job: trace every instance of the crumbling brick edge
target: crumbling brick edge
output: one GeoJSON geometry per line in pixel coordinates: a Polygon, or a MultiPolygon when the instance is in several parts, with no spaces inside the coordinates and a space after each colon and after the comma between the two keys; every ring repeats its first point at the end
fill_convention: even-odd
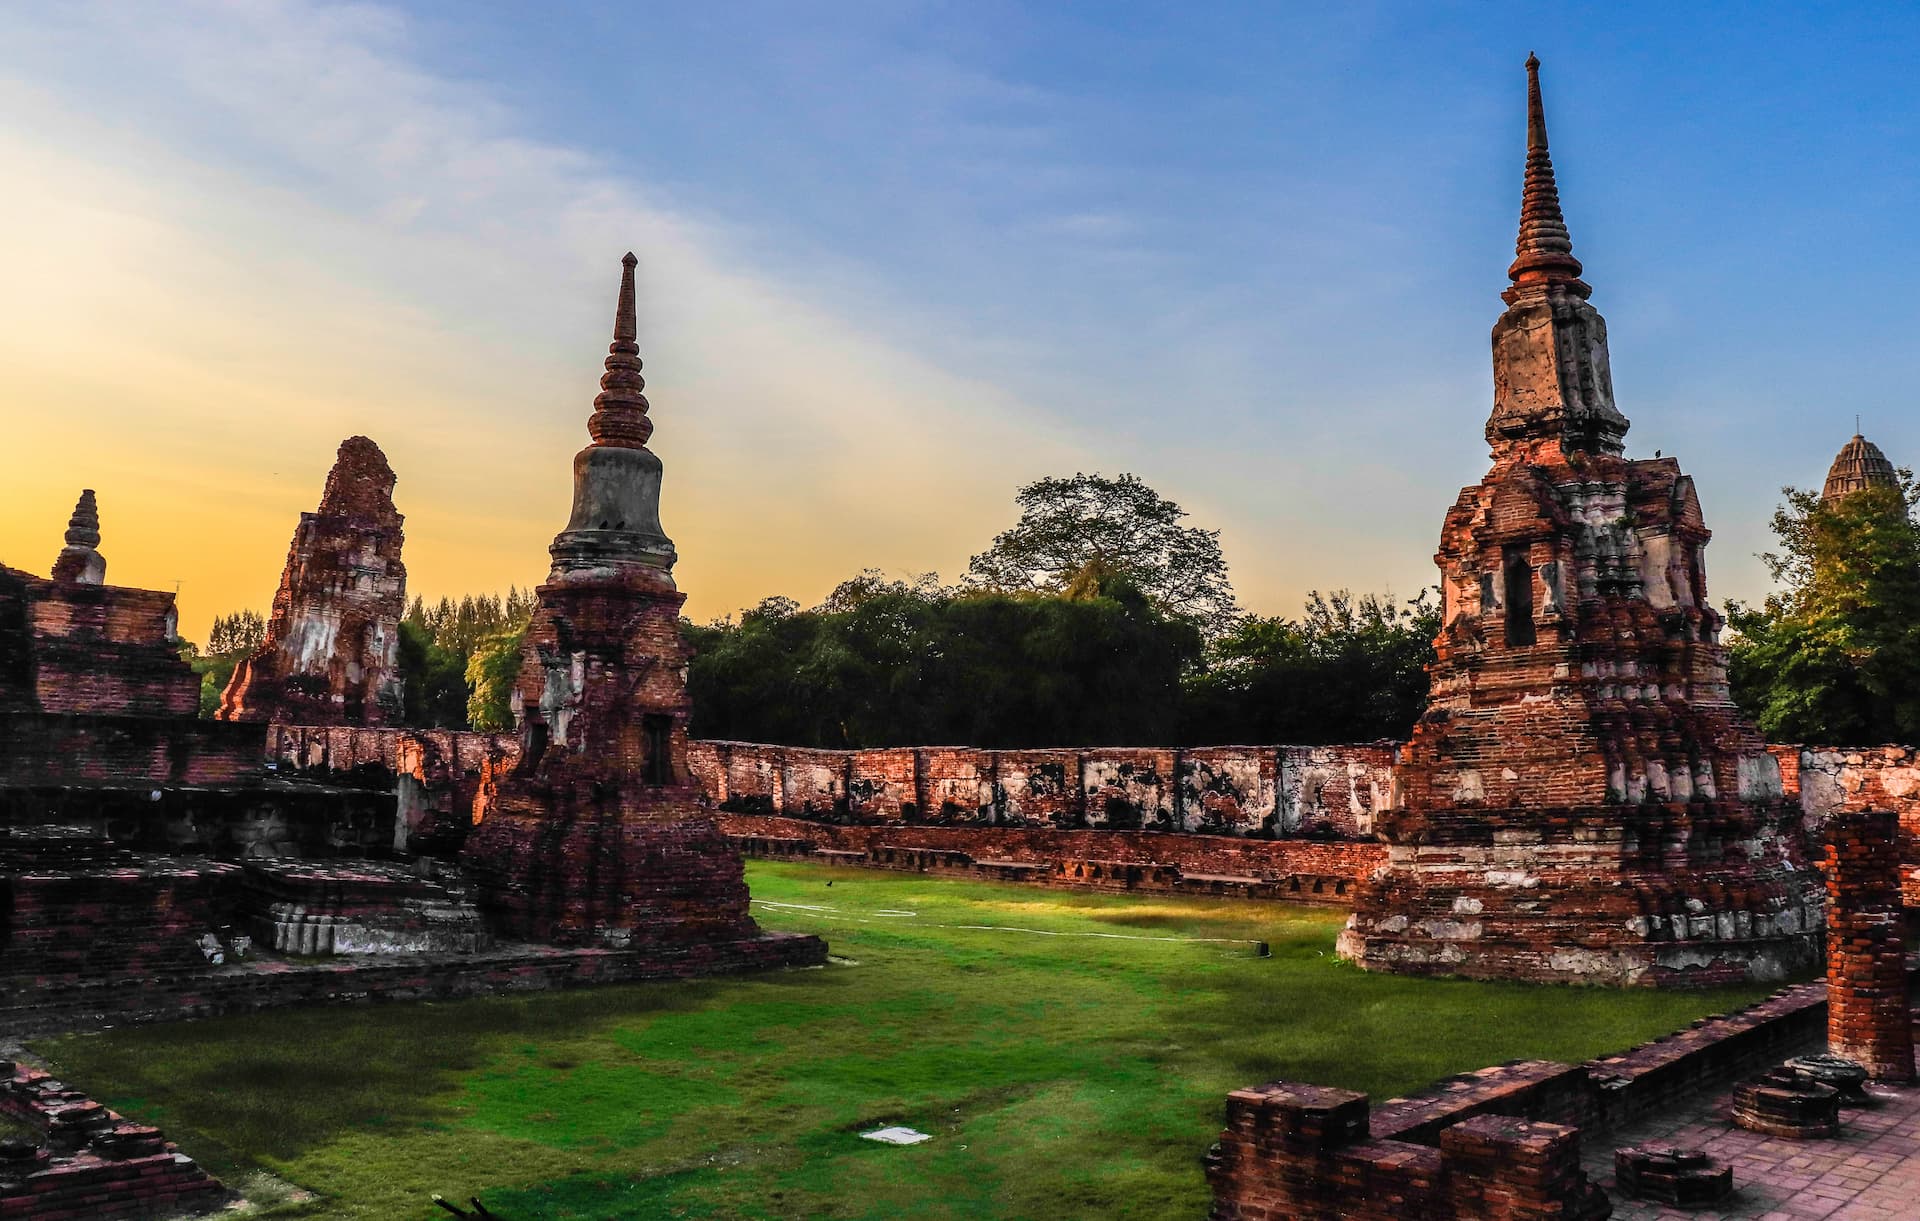
{"type": "Polygon", "coordinates": [[[36,1037],[59,1032],[252,1012],[280,1006],[450,999],[612,984],[685,979],[725,973],[823,965],[827,955],[826,942],[809,935],[765,932],[742,940],[624,949],[507,945],[483,952],[286,961],[259,961],[196,972],[158,973],[143,978],[83,981],[56,989],[29,989],[0,1003],[0,1027],[14,1037],[36,1037]]]}
{"type": "Polygon", "coordinates": [[[1735,1013],[1702,1019],[1679,1031],[1620,1053],[1573,1065],[1548,1061],[1517,1061],[1446,1079],[1414,1097],[1390,1100],[1373,1109],[1364,1093],[1279,1081],[1228,1095],[1225,1130],[1205,1160],[1214,1199],[1211,1221],[1245,1221],[1280,1216],[1396,1221],[1412,1216],[1450,1217],[1492,1191],[1567,1210],[1552,1215],[1584,1216],[1593,1188],[1579,1171],[1579,1138],[1615,1128],[1821,1041],[1826,1023],[1826,984],[1813,982],[1786,989],[1735,1013]]]}
{"type": "Polygon", "coordinates": [[[0,1059],[0,1112],[40,1132],[38,1148],[12,1148],[0,1154],[0,1214],[12,1221],[55,1221],[59,1219],[206,1210],[219,1205],[228,1197],[223,1185],[151,1126],[133,1122],[55,1079],[49,1072],[0,1059]]]}

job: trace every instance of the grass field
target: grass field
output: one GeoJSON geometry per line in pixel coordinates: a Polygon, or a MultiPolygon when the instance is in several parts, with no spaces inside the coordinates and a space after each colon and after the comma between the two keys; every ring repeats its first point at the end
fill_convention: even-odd
{"type": "Polygon", "coordinates": [[[1198,1218],[1207,1206],[1199,1159],[1216,1135],[1229,1089],[1278,1077],[1342,1085],[1387,1097],[1455,1072],[1521,1056],[1576,1060],[1632,1044],[1758,996],[1758,991],[1672,994],[1424,981],[1364,975],[1331,957],[1341,915],[1268,903],[1090,895],[785,863],[752,863],[749,877],[764,926],[825,934],[836,958],[828,968],[686,984],[645,985],[452,1003],[300,1010],[53,1039],[35,1046],[65,1076],[116,1108],[161,1126],[190,1153],[232,1179],[262,1168],[318,1194],[314,1202],[273,1206],[266,1215],[393,1219],[442,1217],[429,1196],[478,1197],[503,1218],[1198,1218]],[[934,1137],[914,1147],[881,1146],[857,1134],[880,1124],[907,1124],[934,1137]],[[1249,940],[1270,942],[1272,957],[1254,957],[1249,940]]]}

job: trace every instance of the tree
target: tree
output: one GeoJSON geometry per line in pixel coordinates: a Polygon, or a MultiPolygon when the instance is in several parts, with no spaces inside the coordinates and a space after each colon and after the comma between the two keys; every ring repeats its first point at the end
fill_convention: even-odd
{"type": "Polygon", "coordinates": [[[1239,615],[1219,545],[1219,531],[1180,524],[1187,511],[1159,495],[1132,473],[1113,478],[1077,473],[1070,478],[1048,477],[1022,487],[1015,496],[1022,513],[1014,527],[996,536],[988,550],[971,558],[966,582],[973,587],[1004,592],[1062,592],[1092,565],[1103,574],[1121,574],[1163,614],[1190,623],[1210,638],[1225,632],[1239,615]]]}
{"type": "Polygon", "coordinates": [[[1358,598],[1343,589],[1328,596],[1311,592],[1301,620],[1247,616],[1209,643],[1204,666],[1186,679],[1185,742],[1323,743],[1406,737],[1423,711],[1428,696],[1427,666],[1431,660],[1441,612],[1429,589],[1404,603],[1370,594],[1358,598]]]}
{"type": "Polygon", "coordinates": [[[467,686],[471,693],[466,702],[467,724],[474,730],[500,732],[513,727],[512,696],[520,673],[526,626],[522,625],[518,630],[498,632],[479,643],[467,664],[465,674],[467,686]]]}
{"type": "Polygon", "coordinates": [[[266,621],[258,612],[248,610],[215,618],[210,629],[207,650],[207,655],[247,654],[255,650],[265,641],[266,621]]]}
{"type": "Polygon", "coordinates": [[[1180,673],[1199,656],[1200,638],[1192,624],[1168,618],[1121,575],[1079,582],[1070,593],[945,589],[933,575],[892,582],[871,569],[842,584],[818,607],[802,611],[788,598],[769,599],[741,615],[739,624],[682,625],[695,654],[689,681],[696,736],[842,748],[950,742],[990,747],[1164,743],[1177,727],[1180,673]]]}
{"type": "Polygon", "coordinates": [[[266,619],[258,612],[247,610],[215,617],[210,628],[207,649],[186,659],[201,679],[199,717],[211,720],[218,710],[221,697],[239,663],[264,643],[266,619]]]}
{"type": "Polygon", "coordinates": [[[1756,609],[1730,602],[1729,675],[1735,698],[1773,740],[1867,743],[1920,738],[1920,527],[1913,518],[1920,495],[1910,472],[1902,470],[1896,486],[1870,486],[1825,503],[1811,493],[1789,488],[1771,523],[1782,550],[1761,556],[1782,588],[1756,609]]]}

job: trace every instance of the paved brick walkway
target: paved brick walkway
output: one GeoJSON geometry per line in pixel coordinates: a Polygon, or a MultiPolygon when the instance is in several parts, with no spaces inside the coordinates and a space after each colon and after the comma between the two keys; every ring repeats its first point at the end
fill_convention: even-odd
{"type": "Polygon", "coordinates": [[[1912,1221],[1920,1216],[1920,1087],[1869,1086],[1879,1105],[1843,1110],[1843,1133],[1834,1139],[1799,1141],[1764,1136],[1734,1127],[1728,1118],[1731,1094],[1724,1090],[1666,1116],[1636,1124],[1596,1140],[1588,1137],[1585,1158],[1588,1175],[1605,1186],[1614,1200],[1614,1221],[1753,1219],[1761,1221],[1912,1221]],[[1702,1149],[1732,1164],[1735,1194],[1718,1209],[1683,1210],[1623,1199],[1614,1186],[1612,1158],[1614,1148],[1652,1141],[1702,1149]]]}

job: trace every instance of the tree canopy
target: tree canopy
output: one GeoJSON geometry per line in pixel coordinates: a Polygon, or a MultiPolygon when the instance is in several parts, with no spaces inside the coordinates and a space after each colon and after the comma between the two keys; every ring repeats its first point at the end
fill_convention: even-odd
{"type": "Polygon", "coordinates": [[[1157,493],[1132,473],[1114,478],[1078,473],[1070,477],[1046,477],[1020,488],[1015,497],[1022,513],[1014,526],[996,536],[988,550],[971,558],[966,583],[973,587],[1003,592],[1063,593],[1084,572],[1101,581],[1113,575],[1124,578],[1166,616],[1190,623],[1210,638],[1230,628],[1238,613],[1216,530],[1181,524],[1188,512],[1157,493]]]}
{"type": "Polygon", "coordinates": [[[1756,608],[1730,604],[1729,674],[1735,697],[1773,740],[1861,743],[1920,739],[1920,527],[1913,518],[1919,497],[1910,472],[1900,471],[1898,486],[1870,486],[1824,504],[1813,494],[1788,487],[1771,524],[1782,549],[1762,556],[1782,589],[1756,608]]]}
{"type": "Polygon", "coordinates": [[[1204,667],[1187,678],[1183,739],[1189,743],[1324,743],[1406,737],[1424,709],[1428,693],[1427,665],[1431,662],[1441,613],[1431,589],[1407,601],[1340,590],[1328,595],[1312,592],[1300,620],[1247,616],[1209,644],[1204,667]]]}
{"type": "Polygon", "coordinates": [[[767,599],[738,621],[685,629],[696,652],[689,679],[695,735],[833,748],[947,743],[983,746],[1094,745],[1169,741],[1177,726],[1180,675],[1201,649],[1193,625],[1163,615],[1137,588],[1118,575],[1059,594],[943,588],[933,576],[894,582],[871,570],[842,584],[819,606],[803,611],[790,598],[767,599]]]}

